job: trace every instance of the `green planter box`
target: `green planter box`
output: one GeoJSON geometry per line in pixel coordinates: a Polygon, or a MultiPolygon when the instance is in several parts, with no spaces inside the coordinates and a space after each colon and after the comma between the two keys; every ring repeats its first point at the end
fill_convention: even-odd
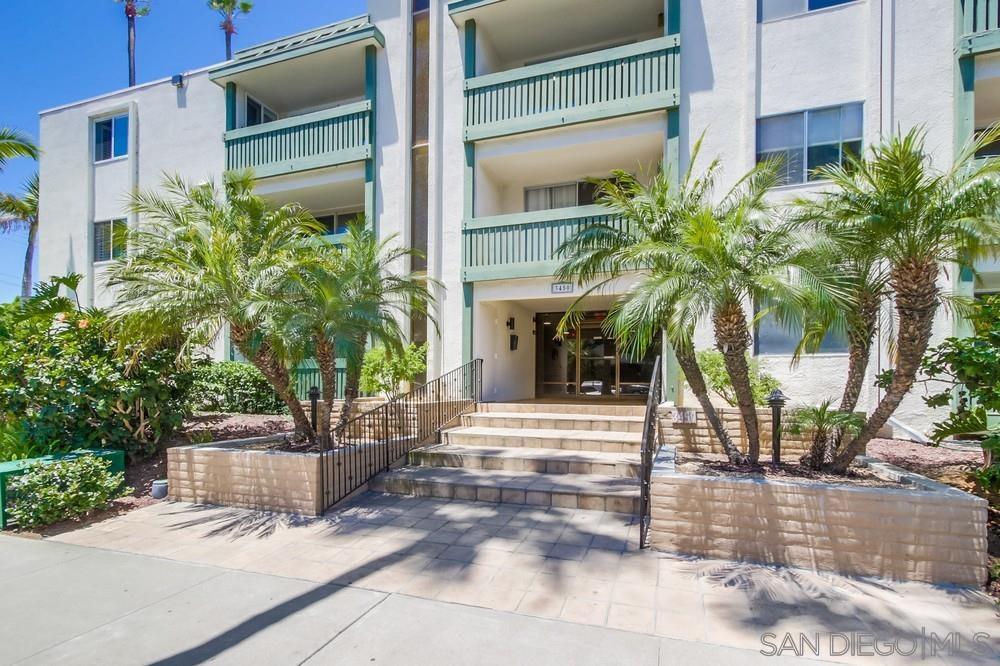
{"type": "Polygon", "coordinates": [[[6,529],[8,520],[7,513],[7,487],[9,478],[21,475],[33,464],[37,462],[49,462],[58,460],[73,459],[88,455],[92,455],[111,461],[109,472],[114,473],[123,472],[125,467],[124,460],[124,452],[120,450],[90,449],[83,449],[68,453],[51,455],[35,458],[12,461],[0,464],[0,530],[6,529]]]}

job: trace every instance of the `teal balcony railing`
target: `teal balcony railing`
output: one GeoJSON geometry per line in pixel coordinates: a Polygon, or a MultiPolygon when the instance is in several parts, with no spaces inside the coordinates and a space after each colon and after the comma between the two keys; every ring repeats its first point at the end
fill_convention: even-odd
{"type": "Polygon", "coordinates": [[[563,259],[555,254],[561,245],[583,228],[596,224],[608,224],[624,230],[627,223],[622,219],[609,214],[606,208],[594,205],[478,218],[466,221],[463,227],[463,280],[468,282],[488,280],[549,276],[555,272],[563,259]]]}
{"type": "Polygon", "coordinates": [[[366,101],[283,119],[261,125],[233,130],[225,133],[227,169],[236,170],[252,168],[258,178],[291,173],[364,160],[371,156],[371,101],[366,101]]]}
{"type": "Polygon", "coordinates": [[[679,95],[679,36],[669,36],[468,79],[465,83],[465,140],[473,141],[678,106],[679,95]]]}
{"type": "Polygon", "coordinates": [[[960,35],[957,45],[957,52],[963,56],[972,55],[1000,50],[1000,0],[954,0],[959,3],[961,22],[959,29],[960,35]]]}

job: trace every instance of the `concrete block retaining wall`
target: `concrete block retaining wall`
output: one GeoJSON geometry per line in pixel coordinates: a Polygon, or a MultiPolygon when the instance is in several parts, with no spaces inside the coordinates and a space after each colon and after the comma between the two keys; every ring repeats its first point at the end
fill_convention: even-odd
{"type": "Polygon", "coordinates": [[[982,585],[987,575],[987,501],[879,461],[867,460],[869,467],[880,476],[907,482],[908,488],[883,488],[749,478],[720,477],[679,473],[674,467],[675,447],[665,446],[654,470],[651,507],[651,544],[656,549],[689,555],[790,565],[824,571],[936,583],[982,585]]]}
{"type": "MultiPolygon", "coordinates": [[[[657,413],[660,435],[664,444],[676,447],[678,453],[694,455],[713,454],[724,454],[723,448],[700,408],[695,408],[697,422],[692,425],[678,426],[673,423],[674,406],[662,406],[657,413]]],[[[748,444],[744,424],[738,408],[721,407],[716,409],[727,430],[741,451],[746,452],[748,444]]],[[[797,460],[808,451],[812,440],[811,435],[794,435],[783,433],[781,439],[781,454],[783,460],[797,460]]],[[[760,429],[761,460],[771,460],[772,425],[772,416],[770,408],[761,408],[757,410],[760,429]]],[[[788,419],[787,413],[783,418],[788,419]]]]}

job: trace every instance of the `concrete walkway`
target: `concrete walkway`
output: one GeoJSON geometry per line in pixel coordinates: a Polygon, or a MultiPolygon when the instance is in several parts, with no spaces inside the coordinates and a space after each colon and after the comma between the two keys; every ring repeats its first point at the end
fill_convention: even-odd
{"type": "Polygon", "coordinates": [[[656,665],[703,663],[795,663],[799,660],[766,658],[754,652],[660,638],[368,590],[178,562],[154,557],[0,536],[0,664],[184,665],[205,663],[230,664],[424,664],[436,666],[471,663],[502,666],[537,664],[656,665]]]}
{"type": "MultiPolygon", "coordinates": [[[[240,572],[347,587],[353,592],[398,595],[501,612],[505,624],[544,618],[586,626],[582,634],[605,635],[603,629],[629,631],[636,645],[664,638],[743,649],[754,655],[763,648],[762,634],[770,633],[777,644],[788,634],[828,643],[831,632],[897,641],[905,649],[931,632],[943,637],[957,634],[969,642],[979,630],[995,656],[1000,654],[1000,628],[994,604],[986,595],[972,590],[849,578],[806,571],[676,557],[638,550],[633,516],[614,513],[364,494],[349,506],[317,519],[178,503],[162,503],[49,538],[46,545],[71,544],[163,557],[178,562],[212,565],[240,572]]],[[[430,628],[413,616],[386,629],[377,649],[390,650],[393,637],[430,628]]],[[[967,651],[937,656],[926,663],[983,663],[982,655],[967,651]]],[[[243,608],[221,592],[206,603],[243,608]]],[[[836,655],[835,661],[871,661],[862,655],[836,655]]],[[[889,657],[880,662],[911,663],[913,658],[889,657]]],[[[465,607],[460,611],[481,618],[480,612],[465,607]]],[[[822,656],[831,658],[828,646],[821,647],[822,656]]],[[[448,634],[447,641],[459,641],[462,636],[448,634]]]]}

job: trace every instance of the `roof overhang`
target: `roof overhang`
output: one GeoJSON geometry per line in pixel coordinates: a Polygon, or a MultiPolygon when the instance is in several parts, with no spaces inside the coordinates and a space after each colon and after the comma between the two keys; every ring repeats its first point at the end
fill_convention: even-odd
{"type": "Polygon", "coordinates": [[[311,55],[322,51],[347,45],[374,45],[380,47],[385,47],[384,37],[377,27],[370,23],[369,16],[365,15],[276,40],[238,51],[233,59],[210,71],[210,78],[222,87],[234,76],[267,66],[311,55]]]}
{"type": "Polygon", "coordinates": [[[448,4],[448,11],[453,20],[458,24],[470,19],[476,18],[476,11],[486,6],[505,1],[503,0],[454,0],[448,4]]]}

